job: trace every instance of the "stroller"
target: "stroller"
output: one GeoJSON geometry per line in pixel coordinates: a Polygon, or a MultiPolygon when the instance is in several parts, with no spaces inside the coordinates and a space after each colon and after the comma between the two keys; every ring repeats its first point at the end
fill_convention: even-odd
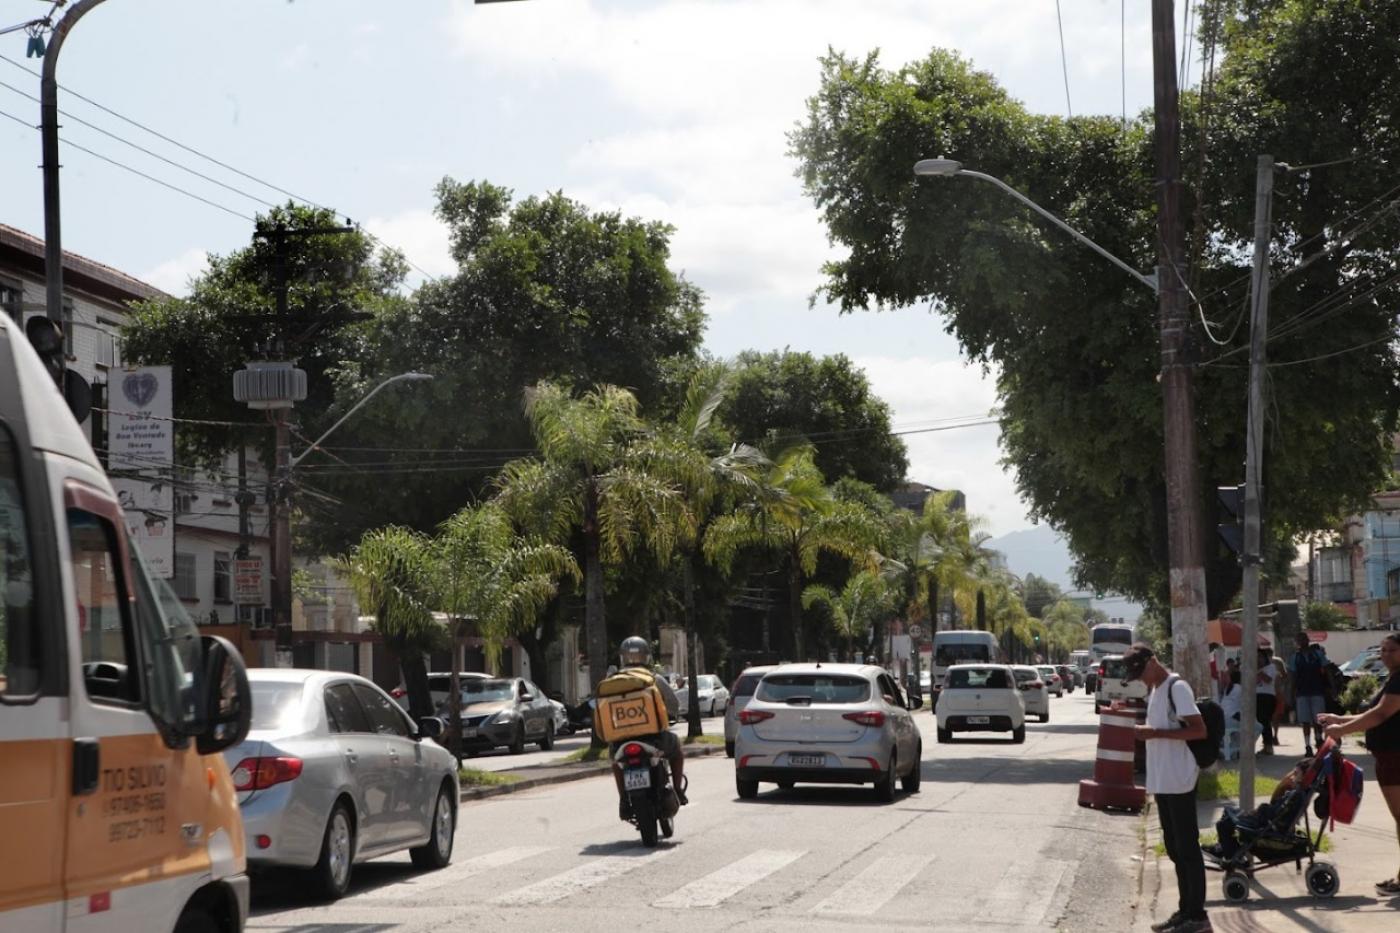
{"type": "Polygon", "coordinates": [[[1349,823],[1359,800],[1360,781],[1359,769],[1344,759],[1334,740],[1326,739],[1314,757],[1301,763],[1294,773],[1297,781],[1278,798],[1245,815],[1236,807],[1227,807],[1217,825],[1219,843],[1202,847],[1207,870],[1224,872],[1223,891],[1226,900],[1236,904],[1249,898],[1250,880],[1258,870],[1291,863],[1301,872],[1304,860],[1308,861],[1305,878],[1307,889],[1316,898],[1334,897],[1341,883],[1335,865],[1316,859],[1329,815],[1349,823]],[[1312,832],[1308,811],[1311,806],[1320,823],[1315,837],[1312,832]]]}

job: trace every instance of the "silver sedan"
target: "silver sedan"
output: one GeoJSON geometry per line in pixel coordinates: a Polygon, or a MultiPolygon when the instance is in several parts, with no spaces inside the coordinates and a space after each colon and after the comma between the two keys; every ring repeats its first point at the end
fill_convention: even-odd
{"type": "Polygon", "coordinates": [[[909,703],[888,673],[875,666],[848,664],[790,664],[767,673],[759,683],[755,695],[738,715],[739,727],[736,743],[736,787],[739,798],[755,798],[760,782],[773,782],[785,790],[798,782],[873,784],[878,800],[892,801],[897,779],[908,793],[918,791],[921,778],[921,739],[910,712],[922,702],[909,703]]]}
{"type": "Polygon", "coordinates": [[[415,866],[427,870],[444,867],[451,859],[460,792],[454,756],[431,739],[442,733],[442,720],[429,718],[416,725],[386,693],[368,680],[346,673],[292,669],[250,669],[253,704],[251,728],[245,742],[224,752],[238,793],[250,869],[280,866],[309,869],[318,892],[331,900],[347,892],[354,863],[408,848],[415,866]]]}

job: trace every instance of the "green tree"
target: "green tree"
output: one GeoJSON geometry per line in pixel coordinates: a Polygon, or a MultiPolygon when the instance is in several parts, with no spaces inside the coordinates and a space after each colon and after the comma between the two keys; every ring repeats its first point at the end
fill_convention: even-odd
{"type": "Polygon", "coordinates": [[[810,610],[814,607],[821,607],[828,615],[833,631],[841,640],[844,648],[842,660],[849,661],[853,656],[852,644],[873,630],[878,622],[889,617],[894,610],[897,593],[879,572],[865,570],[851,575],[839,595],[830,588],[822,585],[810,585],[803,590],[801,598],[803,609],[810,610]]]}
{"type": "Polygon", "coordinates": [[[370,610],[374,617],[373,627],[398,658],[409,700],[409,710],[414,720],[434,714],[429,690],[425,654],[446,642],[446,632],[433,614],[436,591],[435,566],[429,539],[411,530],[394,525],[367,532],[345,557],[338,560],[362,608],[370,610]]]}
{"type": "Polygon", "coordinates": [[[958,615],[964,622],[970,617],[976,619],[977,595],[984,580],[990,575],[993,552],[985,546],[990,536],[984,529],[984,520],[955,506],[956,493],[952,491],[934,492],[926,499],[922,519],[923,526],[937,549],[935,570],[941,589],[958,615]]]}
{"type": "Polygon", "coordinates": [[[867,377],[845,355],[818,357],[802,352],[761,353],[749,351],[738,356],[733,386],[719,410],[719,419],[732,430],[738,440],[776,451],[809,440],[814,446],[813,461],[824,477],[834,482],[850,476],[866,483],[887,494],[904,481],[908,463],[904,441],[891,433],[890,407],[872,392],[867,377]]]}
{"type": "Polygon", "coordinates": [[[1089,632],[1085,624],[1085,610],[1071,601],[1062,599],[1051,606],[1044,613],[1043,620],[1047,628],[1047,644],[1050,656],[1057,662],[1063,662],[1071,651],[1089,647],[1089,632]]]}
{"type": "Polygon", "coordinates": [[[1355,621],[1334,604],[1318,601],[1308,602],[1303,612],[1302,629],[1306,631],[1331,631],[1351,629],[1355,627],[1355,621]]]}
{"type": "Polygon", "coordinates": [[[1032,573],[1026,575],[1019,588],[1020,594],[1026,609],[1031,615],[1038,618],[1042,617],[1046,609],[1064,597],[1060,587],[1047,579],[1032,573]]]}
{"type": "MultiPolygon", "coordinates": [[[[1077,561],[1076,582],[1167,605],[1159,338],[1152,294],[988,184],[959,178],[915,180],[910,167],[921,157],[944,155],[1004,180],[1137,268],[1151,269],[1157,252],[1151,117],[1063,119],[1029,113],[989,76],[952,52],[938,50],[902,68],[885,69],[875,56],[827,55],[805,122],[790,137],[805,185],[845,257],[827,263],[820,295],[845,311],[935,304],[969,358],[998,368],[1003,450],[1034,517],[1065,533],[1077,561]]],[[[1248,290],[1255,156],[1266,151],[1295,164],[1351,161],[1279,178],[1274,219],[1275,286],[1271,299],[1271,409],[1288,417],[1268,430],[1271,550],[1367,495],[1382,479],[1400,406],[1394,308],[1400,220],[1383,206],[1393,183],[1379,154],[1393,150],[1393,115],[1400,111],[1400,84],[1374,81],[1400,54],[1400,3],[1358,4],[1350,0],[1256,0],[1206,5],[1207,21],[1226,14],[1219,61],[1208,100],[1193,90],[1182,94],[1194,265],[1183,272],[1199,301],[1192,314],[1193,341],[1200,346],[1196,412],[1203,491],[1239,481],[1243,457],[1244,327],[1236,327],[1248,290]],[[1330,391],[1315,391],[1323,372],[1330,391]]],[[[1228,602],[1239,581],[1235,558],[1211,541],[1207,569],[1211,611],[1228,602]]],[[[1214,513],[1213,496],[1202,492],[1207,529],[1214,513]]]]}
{"type": "Polygon", "coordinates": [[[637,461],[628,457],[629,447],[644,431],[635,396],[623,389],[605,384],[576,398],[564,387],[544,382],[527,392],[526,409],[539,454],[538,458],[513,461],[501,472],[499,500],[509,515],[528,532],[559,543],[579,532],[584,554],[585,631],[591,683],[595,687],[605,674],[609,653],[606,623],[604,565],[621,561],[635,551],[645,548],[658,563],[667,564],[679,540],[693,533],[694,519],[677,487],[639,468],[637,461]]]}
{"type": "Polygon", "coordinates": [[[809,446],[790,447],[775,457],[764,475],[759,478],[750,496],[732,511],[713,520],[702,544],[708,558],[726,571],[742,549],[758,549],[778,555],[788,580],[789,620],[794,658],[807,659],[801,599],[805,579],[816,572],[819,554],[828,553],[862,564],[875,564],[884,529],[879,517],[857,503],[837,500],[826,485],[809,446]]]}

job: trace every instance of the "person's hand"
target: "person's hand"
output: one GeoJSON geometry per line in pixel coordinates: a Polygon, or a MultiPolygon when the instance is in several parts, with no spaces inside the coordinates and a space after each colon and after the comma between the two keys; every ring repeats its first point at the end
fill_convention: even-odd
{"type": "Polygon", "coordinates": [[[1340,715],[1328,713],[1322,713],[1317,715],[1315,720],[1316,724],[1324,726],[1329,726],[1341,719],[1340,715]]]}
{"type": "Polygon", "coordinates": [[[1122,699],[1113,699],[1109,704],[1108,708],[1112,711],[1118,712],[1126,709],[1126,705],[1122,699]]]}
{"type": "Polygon", "coordinates": [[[1325,729],[1324,734],[1327,738],[1330,738],[1340,743],[1343,737],[1343,727],[1339,724],[1331,724],[1325,729]]]}
{"type": "Polygon", "coordinates": [[[1155,731],[1152,727],[1145,725],[1134,725],[1134,734],[1135,740],[1144,742],[1155,737],[1155,731]]]}

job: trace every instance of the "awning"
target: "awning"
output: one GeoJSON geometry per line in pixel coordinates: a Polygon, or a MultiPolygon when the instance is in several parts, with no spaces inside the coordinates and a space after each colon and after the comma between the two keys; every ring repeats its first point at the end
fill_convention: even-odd
{"type": "MultiPolygon", "coordinates": [[[[1228,647],[1239,647],[1242,643],[1242,628],[1240,624],[1230,620],[1218,619],[1208,621],[1206,629],[1206,637],[1207,643],[1216,643],[1228,647]]],[[[1256,635],[1259,647],[1271,647],[1271,641],[1260,633],[1256,635]]]]}

